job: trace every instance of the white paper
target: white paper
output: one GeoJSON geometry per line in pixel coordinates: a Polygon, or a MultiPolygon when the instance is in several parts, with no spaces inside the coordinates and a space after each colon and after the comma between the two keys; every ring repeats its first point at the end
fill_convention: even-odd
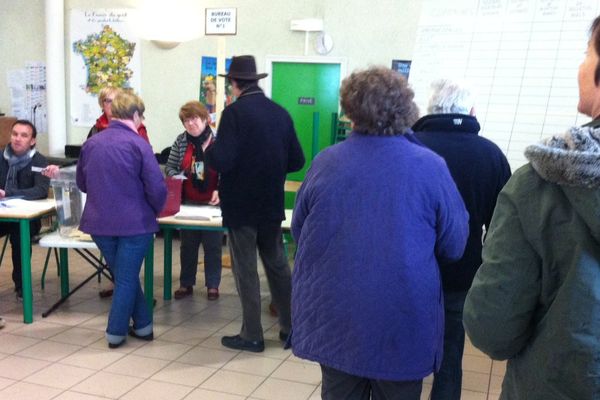
{"type": "Polygon", "coordinates": [[[176,219],[202,220],[207,221],[214,221],[222,219],[220,208],[215,206],[190,206],[182,205],[179,212],[175,216],[176,219]]]}

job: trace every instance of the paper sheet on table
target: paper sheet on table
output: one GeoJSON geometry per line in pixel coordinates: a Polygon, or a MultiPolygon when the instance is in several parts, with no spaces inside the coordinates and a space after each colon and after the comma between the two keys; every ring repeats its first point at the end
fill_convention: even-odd
{"type": "Polygon", "coordinates": [[[209,206],[190,206],[182,205],[179,212],[175,216],[176,219],[201,220],[208,221],[221,219],[221,211],[219,207],[209,206]]]}
{"type": "Polygon", "coordinates": [[[24,211],[31,212],[44,210],[48,209],[48,204],[44,202],[40,202],[24,200],[22,199],[14,198],[10,199],[0,200],[0,210],[4,209],[5,210],[15,209],[19,208],[19,211],[24,211]]]}

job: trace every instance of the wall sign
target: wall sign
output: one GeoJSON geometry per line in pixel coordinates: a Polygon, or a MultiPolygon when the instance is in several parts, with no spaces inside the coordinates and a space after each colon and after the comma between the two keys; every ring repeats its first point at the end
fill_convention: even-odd
{"type": "Polygon", "coordinates": [[[237,31],[237,8],[207,8],[206,12],[205,35],[236,35],[237,31]]]}
{"type": "Polygon", "coordinates": [[[311,97],[299,97],[298,100],[298,104],[301,105],[315,105],[315,98],[311,97]]]}

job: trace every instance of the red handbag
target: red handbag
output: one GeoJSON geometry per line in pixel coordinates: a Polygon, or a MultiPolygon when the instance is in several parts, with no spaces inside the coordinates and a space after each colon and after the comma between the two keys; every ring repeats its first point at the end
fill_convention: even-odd
{"type": "Polygon", "coordinates": [[[160,218],[164,217],[171,216],[179,212],[182,198],[182,180],[171,177],[165,177],[165,183],[167,187],[167,196],[165,205],[163,209],[160,213],[158,217],[160,218]]]}

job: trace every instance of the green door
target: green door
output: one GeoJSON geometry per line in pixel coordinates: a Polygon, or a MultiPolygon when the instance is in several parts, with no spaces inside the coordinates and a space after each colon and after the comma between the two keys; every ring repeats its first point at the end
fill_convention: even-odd
{"type": "Polygon", "coordinates": [[[313,121],[315,112],[319,112],[318,137],[318,151],[331,144],[331,127],[332,113],[337,113],[339,105],[340,64],[277,62],[273,62],[272,69],[272,100],[284,107],[291,115],[307,161],[304,168],[300,171],[288,175],[288,180],[302,181],[312,160],[313,144],[313,121]]]}

